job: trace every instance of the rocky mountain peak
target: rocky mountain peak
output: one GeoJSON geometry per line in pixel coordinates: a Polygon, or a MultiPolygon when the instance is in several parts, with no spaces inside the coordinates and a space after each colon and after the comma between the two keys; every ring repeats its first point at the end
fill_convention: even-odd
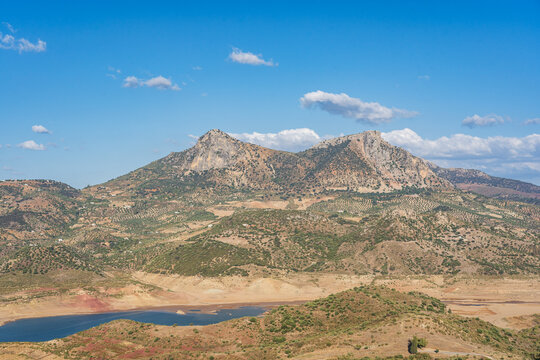
{"type": "Polygon", "coordinates": [[[212,129],[208,131],[198,139],[203,141],[208,139],[223,138],[229,138],[233,139],[228,134],[223,131],[219,129],[212,129]]]}
{"type": "Polygon", "coordinates": [[[345,142],[356,142],[364,144],[367,143],[376,143],[385,142],[382,137],[380,131],[374,130],[365,131],[365,132],[349,135],[343,136],[326,140],[319,143],[313,146],[312,149],[321,149],[339,145],[345,142]]]}
{"type": "Polygon", "coordinates": [[[369,131],[327,140],[305,151],[296,154],[283,152],[240,141],[220,130],[214,129],[201,136],[195,146],[182,152],[173,153],[162,159],[157,161],[137,174],[146,179],[157,177],[161,179],[197,175],[197,181],[226,186],[232,188],[271,189],[285,191],[298,191],[307,189],[312,192],[335,190],[349,190],[361,192],[377,191],[382,192],[398,190],[408,187],[426,188],[433,187],[447,187],[451,184],[440,178],[430,169],[425,161],[412,155],[403,149],[393,146],[384,140],[379,131],[369,131]]]}
{"type": "Polygon", "coordinates": [[[347,188],[357,191],[365,191],[369,189],[381,191],[389,191],[398,190],[408,186],[413,186],[421,188],[428,187],[448,187],[450,184],[436,175],[428,166],[423,159],[417,158],[403,149],[394,146],[385,141],[379,131],[372,130],[331,139],[321,142],[305,152],[307,156],[313,157],[314,162],[318,163],[317,172],[314,176],[327,188],[343,189],[347,188]]]}
{"type": "Polygon", "coordinates": [[[195,146],[182,153],[173,154],[173,161],[177,162],[177,166],[182,169],[196,171],[203,171],[228,167],[235,163],[243,151],[243,143],[235,139],[226,133],[218,129],[212,129],[199,138],[195,146]]]}
{"type": "Polygon", "coordinates": [[[234,143],[238,142],[238,141],[226,133],[218,129],[212,129],[200,137],[197,142],[197,145],[211,146],[215,146],[223,143],[230,142],[234,143]]]}

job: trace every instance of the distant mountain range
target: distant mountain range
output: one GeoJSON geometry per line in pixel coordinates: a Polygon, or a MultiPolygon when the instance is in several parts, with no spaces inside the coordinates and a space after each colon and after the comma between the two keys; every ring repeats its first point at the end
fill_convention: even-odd
{"type": "Polygon", "coordinates": [[[240,141],[219,130],[211,130],[201,137],[195,146],[185,151],[171,154],[146,166],[102,185],[112,189],[137,189],[149,192],[156,191],[164,191],[173,181],[180,186],[194,183],[211,187],[275,191],[289,193],[318,193],[330,190],[347,190],[359,192],[385,192],[409,188],[438,188],[451,187],[450,183],[436,175],[425,161],[412,155],[403,149],[392,146],[383,140],[379,132],[371,131],[325,141],[303,152],[293,153],[269,149],[240,141]]]}
{"type": "Polygon", "coordinates": [[[219,130],[214,129],[201,136],[195,146],[182,152],[176,152],[123,176],[98,186],[121,191],[136,191],[140,194],[175,191],[186,186],[199,186],[270,191],[294,194],[312,194],[336,190],[360,192],[389,192],[408,188],[423,189],[430,188],[441,189],[454,187],[488,196],[537,203],[540,199],[540,187],[535,185],[515,180],[493,177],[477,170],[447,169],[439,167],[385,141],[379,131],[370,131],[336,138],[324,141],[303,152],[293,153],[275,150],[240,141],[219,130]]]}
{"type": "Polygon", "coordinates": [[[194,147],[181,152],[176,152],[108,182],[80,190],[49,180],[0,181],[0,272],[20,271],[38,273],[65,268],[99,272],[111,268],[210,276],[257,273],[263,271],[316,271],[395,274],[428,273],[536,273],[540,271],[538,232],[540,187],[518,181],[493,177],[475,170],[442,169],[384,141],[379,132],[371,131],[327,140],[303,152],[295,153],[274,150],[240,141],[219,130],[211,130],[200,138],[194,147]]]}
{"type": "MultiPolygon", "coordinates": [[[[455,186],[463,190],[475,192],[490,197],[535,202],[540,200],[540,186],[516,180],[491,176],[478,170],[439,167],[383,140],[379,131],[370,131],[326,140],[305,151],[294,153],[270,149],[238,140],[220,130],[214,129],[201,136],[195,146],[181,152],[174,152],[163,158],[103,184],[89,187],[95,191],[105,188],[114,191],[135,191],[141,194],[167,191],[172,185],[181,188],[192,185],[236,189],[263,190],[287,193],[317,193],[337,190],[359,192],[390,192],[409,188],[424,189],[430,188],[443,189],[455,186]]],[[[37,186],[46,192],[54,187],[60,187],[72,197],[78,190],[54,181],[20,180],[0,182],[0,194],[7,196],[12,189],[23,183],[31,188],[37,186]]]]}
{"type": "Polygon", "coordinates": [[[443,168],[432,165],[433,171],[441,177],[449,181],[460,189],[477,193],[490,197],[495,197],[505,199],[524,201],[540,204],[540,186],[516,180],[492,176],[478,170],[454,168],[443,168]]]}

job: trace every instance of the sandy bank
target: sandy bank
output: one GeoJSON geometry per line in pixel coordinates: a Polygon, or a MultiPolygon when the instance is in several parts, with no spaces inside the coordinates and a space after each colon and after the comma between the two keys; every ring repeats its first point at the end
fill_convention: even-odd
{"type": "Polygon", "coordinates": [[[67,294],[52,296],[35,297],[35,290],[31,291],[32,296],[13,302],[0,302],[0,323],[23,318],[154,308],[167,308],[172,311],[207,308],[212,309],[230,306],[292,303],[306,301],[322,297],[357,286],[372,283],[389,286],[401,291],[420,291],[444,301],[457,314],[478,317],[503,327],[519,328],[524,326],[517,322],[506,319],[540,313],[540,277],[520,278],[446,278],[442,276],[387,278],[376,278],[369,275],[364,276],[325,274],[297,274],[278,277],[260,277],[256,278],[232,277],[208,278],[153,274],[134,272],[131,276],[142,285],[134,285],[113,289],[98,289],[90,293],[79,288],[67,294]]]}

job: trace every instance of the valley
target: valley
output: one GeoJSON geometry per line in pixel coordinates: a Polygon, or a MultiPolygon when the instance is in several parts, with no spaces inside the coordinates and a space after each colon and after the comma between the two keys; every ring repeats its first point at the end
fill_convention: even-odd
{"type": "MultiPolygon", "coordinates": [[[[242,142],[218,130],[210,130],[191,149],[170,155],[108,182],[78,190],[50,180],[7,180],[0,183],[0,323],[26,318],[142,309],[280,304],[303,313],[337,295],[369,292],[386,306],[398,306],[390,312],[401,311],[395,296],[406,302],[429,296],[446,309],[440,312],[422,308],[382,324],[375,315],[353,324],[350,319],[335,330],[347,340],[327,340],[338,335],[329,330],[330,312],[317,322],[320,335],[304,334],[310,326],[291,330],[295,335],[276,342],[266,332],[269,325],[261,325],[276,315],[275,311],[253,321],[237,320],[200,329],[202,335],[192,336],[194,330],[141,325],[143,336],[133,343],[121,329],[140,326],[129,322],[115,322],[66,338],[84,342],[66,348],[65,339],[26,347],[22,354],[55,354],[70,358],[85,357],[87,344],[119,356],[135,350],[134,358],[151,358],[140,346],[149,349],[149,330],[160,334],[158,344],[166,336],[191,344],[191,357],[213,352],[216,359],[295,357],[299,359],[331,358],[352,359],[358,356],[406,354],[407,337],[413,334],[440,334],[432,342],[447,353],[490,354],[519,357],[534,353],[534,337],[539,327],[540,299],[540,211],[535,199],[540,192],[537,186],[455,169],[446,171],[385,142],[376,131],[327,140],[299,154],[277,151],[242,142]],[[498,344],[448,331],[471,321],[482,328],[494,326],[508,330],[498,344]],[[95,338],[102,329],[114,333],[123,350],[111,350],[109,342],[95,338]],[[227,343],[218,344],[209,338],[224,330],[227,343]],[[309,352],[295,345],[301,336],[308,336],[309,352]],[[252,335],[239,342],[237,326],[252,335]],[[426,331],[422,322],[431,324],[435,332],[426,331]],[[250,344],[240,355],[241,344],[250,344]]],[[[184,347],[177,345],[158,356],[165,357],[184,347]]],[[[345,308],[358,306],[353,301],[345,308]]]]}

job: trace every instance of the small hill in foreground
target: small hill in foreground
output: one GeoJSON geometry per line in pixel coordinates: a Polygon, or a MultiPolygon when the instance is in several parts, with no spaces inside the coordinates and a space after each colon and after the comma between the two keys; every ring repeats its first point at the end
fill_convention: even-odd
{"type": "Polygon", "coordinates": [[[500,328],[478,319],[465,318],[451,314],[439,300],[416,292],[404,293],[381,287],[366,286],[356,288],[297,306],[281,306],[258,318],[241,318],[214,325],[194,327],[176,327],[158,326],[130,321],[114,321],[63,339],[34,344],[1,344],[0,349],[4,354],[21,355],[31,353],[49,358],[86,359],[92,358],[167,359],[330,359],[401,358],[410,356],[408,342],[415,336],[425,344],[413,358],[418,359],[458,356],[462,359],[473,358],[535,359],[540,350],[540,326],[516,332],[500,328]]]}

